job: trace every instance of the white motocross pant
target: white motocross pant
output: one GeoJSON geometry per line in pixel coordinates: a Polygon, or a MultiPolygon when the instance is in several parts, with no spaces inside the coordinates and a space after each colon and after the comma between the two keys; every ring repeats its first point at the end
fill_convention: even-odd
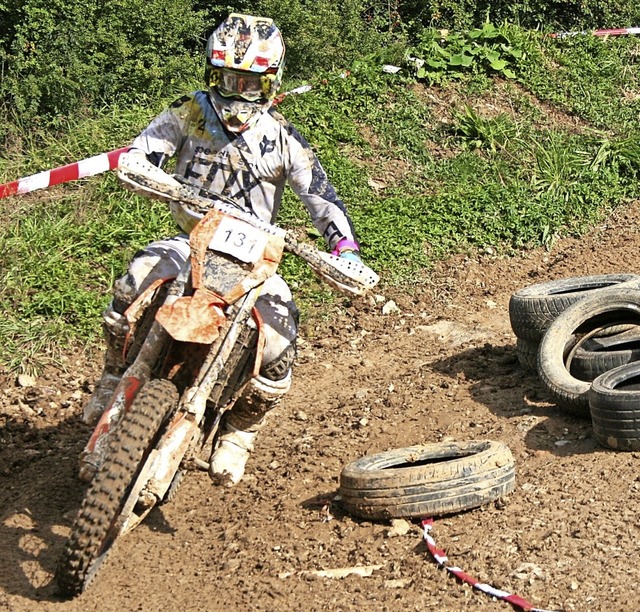
{"type": "MultiPolygon", "coordinates": [[[[294,348],[298,324],[298,311],[289,288],[281,276],[275,275],[266,281],[262,292],[255,305],[262,320],[265,343],[260,374],[267,380],[279,381],[288,378],[295,352],[294,348]]],[[[154,242],[136,254],[130,264],[127,273],[115,282],[113,302],[103,315],[107,332],[118,332],[110,329],[113,311],[122,315],[127,307],[147,288],[157,280],[173,278],[188,260],[190,253],[189,239],[185,233],[174,237],[154,242]]]]}

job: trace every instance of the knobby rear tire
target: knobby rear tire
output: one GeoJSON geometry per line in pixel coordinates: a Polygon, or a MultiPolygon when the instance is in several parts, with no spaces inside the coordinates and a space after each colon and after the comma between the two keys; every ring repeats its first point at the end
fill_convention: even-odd
{"type": "Polygon", "coordinates": [[[119,534],[121,522],[126,519],[121,514],[129,493],[157,438],[158,431],[167,416],[177,404],[178,394],[174,385],[168,380],[152,380],[142,388],[112,435],[105,460],[90,485],[56,570],[56,579],[60,594],[67,597],[76,596],[86,589],[107,557],[119,534]]]}
{"type": "Polygon", "coordinates": [[[347,465],[341,473],[339,491],[342,506],[351,514],[364,519],[423,518],[471,509],[501,498],[513,490],[515,482],[515,464],[510,449],[501,442],[483,441],[471,441],[456,443],[437,443],[397,449],[364,457],[347,465]]]}

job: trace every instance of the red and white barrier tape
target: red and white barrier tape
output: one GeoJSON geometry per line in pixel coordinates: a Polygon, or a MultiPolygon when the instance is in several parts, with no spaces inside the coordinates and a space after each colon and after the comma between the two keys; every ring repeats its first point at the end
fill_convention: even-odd
{"type": "Polygon", "coordinates": [[[17,194],[25,194],[40,189],[44,189],[57,184],[91,176],[116,168],[121,154],[127,151],[130,147],[124,147],[110,152],[101,154],[60,167],[28,176],[6,184],[0,184],[0,199],[17,194]]]}
{"type": "Polygon", "coordinates": [[[556,38],[563,38],[581,35],[608,36],[612,36],[635,35],[640,34],[640,27],[631,27],[629,28],[599,29],[598,30],[582,31],[570,31],[550,34],[551,37],[556,38]]]}
{"type": "Polygon", "coordinates": [[[551,612],[537,608],[521,597],[495,588],[487,584],[478,581],[464,572],[463,570],[455,566],[451,566],[447,565],[448,559],[445,551],[438,548],[433,537],[429,534],[433,526],[433,519],[426,519],[422,521],[424,539],[430,554],[439,566],[444,568],[458,579],[489,595],[505,601],[517,608],[527,612],[551,612]]]}
{"type": "MultiPolygon", "coordinates": [[[[44,189],[61,183],[91,176],[116,168],[121,154],[131,148],[127,146],[110,152],[104,153],[60,167],[35,174],[4,184],[0,184],[0,199],[15,195],[25,194],[40,189],[44,189]]],[[[280,104],[288,95],[305,93],[313,89],[313,85],[307,84],[282,93],[274,99],[274,104],[280,104]]],[[[382,68],[384,72],[396,72],[395,67],[387,66],[382,68]]],[[[345,78],[351,74],[347,71],[339,74],[340,78],[345,78]]]]}
{"type": "MultiPolygon", "coordinates": [[[[16,195],[20,195],[41,189],[45,189],[54,185],[95,175],[116,168],[121,154],[131,148],[127,146],[116,150],[101,154],[63,166],[18,179],[14,181],[0,185],[0,199],[16,195]]],[[[304,85],[283,93],[276,97],[273,104],[278,104],[289,95],[305,93],[312,89],[312,85],[304,85]]]]}

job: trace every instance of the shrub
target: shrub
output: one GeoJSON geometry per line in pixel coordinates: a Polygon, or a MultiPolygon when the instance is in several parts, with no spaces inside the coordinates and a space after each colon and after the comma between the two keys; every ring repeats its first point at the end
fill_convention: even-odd
{"type": "Polygon", "coordinates": [[[506,21],[519,24],[529,28],[580,29],[585,28],[589,29],[613,27],[625,27],[634,24],[640,20],[640,6],[634,0],[600,0],[585,2],[578,0],[527,0],[516,2],[505,0],[396,0],[395,6],[402,19],[436,27],[460,28],[465,29],[477,26],[487,19],[496,23],[506,21]]]}
{"type": "Polygon", "coordinates": [[[15,0],[8,4],[0,4],[0,19],[9,26],[0,37],[0,59],[3,77],[0,83],[0,97],[6,113],[10,112],[26,123],[33,123],[39,117],[49,118],[79,112],[80,108],[101,107],[115,102],[138,103],[146,97],[166,94],[201,67],[200,47],[205,26],[203,13],[192,10],[189,2],[177,3],[167,0],[113,0],[102,2],[98,0],[15,0]]]}
{"type": "Polygon", "coordinates": [[[310,0],[260,0],[238,2],[238,8],[249,13],[271,17],[282,31],[287,45],[287,63],[289,73],[304,78],[311,78],[319,71],[348,68],[355,60],[377,53],[389,43],[395,22],[386,2],[366,2],[362,0],[310,0]]]}

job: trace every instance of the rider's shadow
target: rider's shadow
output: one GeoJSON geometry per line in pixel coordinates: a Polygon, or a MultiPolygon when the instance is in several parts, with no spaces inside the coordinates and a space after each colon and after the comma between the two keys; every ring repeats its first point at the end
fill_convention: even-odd
{"type": "Polygon", "coordinates": [[[38,427],[32,423],[9,419],[0,432],[0,546],[0,587],[6,594],[20,596],[32,601],[57,600],[53,578],[56,563],[62,551],[86,487],[77,477],[78,457],[88,436],[88,429],[75,417],[71,417],[51,427],[38,427]]]}

